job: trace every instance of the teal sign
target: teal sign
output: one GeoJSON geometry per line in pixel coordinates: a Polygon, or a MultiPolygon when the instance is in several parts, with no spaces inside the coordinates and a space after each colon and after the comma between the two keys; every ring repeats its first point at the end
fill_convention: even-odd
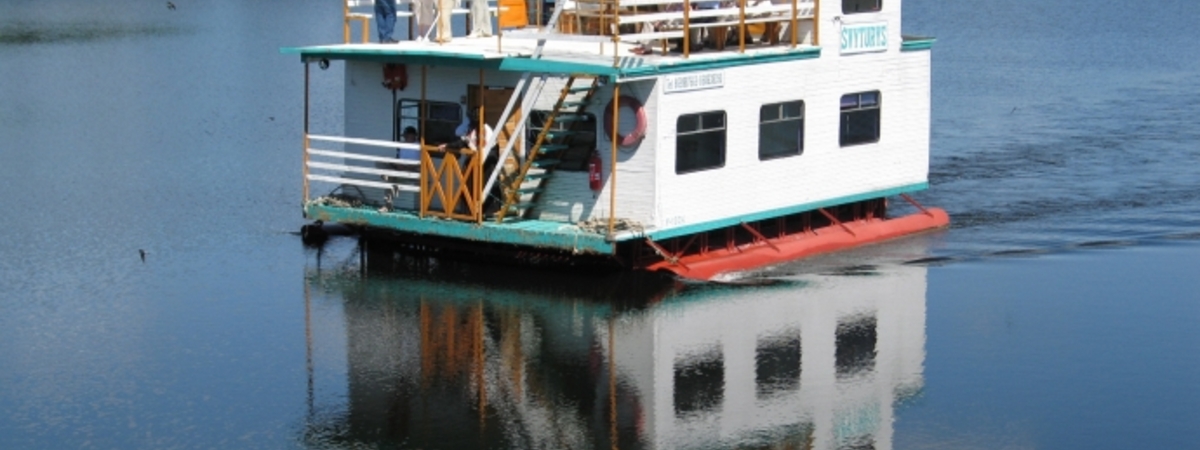
{"type": "Polygon", "coordinates": [[[841,30],[841,39],[840,54],[850,54],[883,51],[887,50],[888,38],[887,23],[882,21],[877,23],[843,24],[841,30]]]}

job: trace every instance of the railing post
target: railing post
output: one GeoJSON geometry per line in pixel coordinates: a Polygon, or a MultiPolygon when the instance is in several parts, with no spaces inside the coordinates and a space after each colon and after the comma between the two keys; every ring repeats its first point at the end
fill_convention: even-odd
{"type": "MultiPolygon", "coordinates": [[[[482,191],[482,172],[483,160],[490,150],[490,144],[487,140],[490,134],[486,132],[487,126],[485,119],[485,77],[483,69],[479,69],[479,109],[477,118],[479,126],[476,131],[477,143],[476,147],[478,150],[474,157],[474,161],[469,170],[471,177],[471,188],[475,200],[474,205],[468,204],[477,224],[481,224],[483,217],[483,207],[486,196],[482,191]]],[[[498,123],[496,131],[503,125],[498,123]]]]}
{"type": "Polygon", "coordinates": [[[683,52],[685,60],[690,57],[690,13],[691,7],[690,0],[684,0],[683,12],[684,20],[683,52]]]}
{"type": "Polygon", "coordinates": [[[821,0],[813,0],[814,4],[813,9],[813,37],[812,42],[814,46],[820,46],[820,6],[821,0]]]}
{"type": "Polygon", "coordinates": [[[310,63],[306,61],[304,64],[304,118],[303,127],[304,131],[303,144],[303,155],[302,159],[303,165],[302,171],[303,181],[302,193],[303,197],[302,207],[309,201],[309,136],[310,82],[310,63]]]}
{"type": "Polygon", "coordinates": [[[610,187],[610,202],[608,228],[608,239],[612,240],[614,236],[615,226],[616,187],[617,175],[616,168],[618,153],[618,142],[619,118],[620,106],[619,101],[620,95],[619,90],[620,85],[615,79],[613,82],[613,94],[612,98],[613,106],[613,111],[611,137],[611,155],[609,187],[610,187]]]}
{"type": "Polygon", "coordinates": [[[350,23],[349,12],[350,14],[349,5],[347,2],[343,1],[343,24],[344,44],[350,44],[350,23]]]}
{"type": "Polygon", "coordinates": [[[745,18],[745,0],[739,0],[739,53],[744,53],[745,49],[745,39],[746,35],[745,18]]]}
{"type": "Polygon", "coordinates": [[[791,35],[791,48],[796,48],[798,44],[798,6],[797,4],[799,0],[792,0],[792,5],[790,25],[791,35]]]}
{"type": "Polygon", "coordinates": [[[421,162],[420,167],[419,213],[419,217],[424,218],[427,214],[433,190],[429,186],[429,172],[432,168],[432,160],[425,145],[427,108],[426,102],[427,78],[427,65],[421,65],[421,85],[420,100],[418,108],[419,131],[419,139],[420,149],[419,154],[421,162]],[[427,189],[432,192],[426,192],[427,189]]]}

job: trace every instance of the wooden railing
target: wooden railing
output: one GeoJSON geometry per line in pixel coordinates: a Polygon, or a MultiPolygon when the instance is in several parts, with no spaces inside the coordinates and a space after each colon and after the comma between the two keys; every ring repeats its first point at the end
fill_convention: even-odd
{"type": "Polygon", "coordinates": [[[769,44],[778,44],[782,24],[790,24],[788,40],[792,47],[800,45],[798,21],[816,19],[817,9],[815,0],[737,0],[715,1],[680,0],[577,0],[574,7],[565,11],[569,18],[563,21],[562,31],[570,34],[615,36],[619,41],[644,43],[652,40],[684,39],[683,51],[685,58],[689,55],[696,32],[707,29],[719,40],[718,48],[722,48],[728,30],[733,29],[738,33],[739,51],[745,51],[748,24],[764,24],[769,44]]]}

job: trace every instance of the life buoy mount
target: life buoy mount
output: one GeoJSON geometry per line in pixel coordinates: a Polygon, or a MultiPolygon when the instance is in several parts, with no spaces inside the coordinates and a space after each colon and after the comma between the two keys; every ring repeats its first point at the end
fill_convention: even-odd
{"type": "Polygon", "coordinates": [[[609,139],[615,139],[612,135],[613,131],[613,113],[614,103],[618,107],[622,107],[630,109],[635,113],[636,120],[634,129],[628,133],[624,134],[618,134],[615,138],[620,146],[625,147],[631,147],[636,145],[645,137],[647,126],[647,119],[644,107],[638,100],[630,96],[622,95],[612,101],[606,106],[604,114],[604,130],[609,139]]]}
{"type": "Polygon", "coordinates": [[[408,78],[405,64],[391,63],[386,63],[383,69],[383,86],[390,90],[404,90],[408,83],[408,78]]]}

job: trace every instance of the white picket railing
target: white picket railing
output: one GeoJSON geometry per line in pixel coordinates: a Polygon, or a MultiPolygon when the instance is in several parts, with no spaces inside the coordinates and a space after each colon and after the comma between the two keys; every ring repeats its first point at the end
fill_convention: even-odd
{"type": "Polygon", "coordinates": [[[420,181],[419,159],[397,158],[384,157],[351,152],[312,148],[311,142],[316,141],[418,151],[420,150],[419,144],[310,134],[307,137],[311,145],[306,149],[308,157],[305,163],[309,170],[307,180],[401,191],[420,192],[419,185],[387,182],[384,177],[420,181]],[[395,165],[401,164],[418,166],[412,171],[398,170],[387,168],[364,166],[317,161],[312,160],[313,157],[360,161],[395,165]],[[359,178],[347,177],[346,174],[362,174],[379,176],[379,181],[359,178]],[[327,171],[336,174],[314,174],[314,170],[327,171]]]}

